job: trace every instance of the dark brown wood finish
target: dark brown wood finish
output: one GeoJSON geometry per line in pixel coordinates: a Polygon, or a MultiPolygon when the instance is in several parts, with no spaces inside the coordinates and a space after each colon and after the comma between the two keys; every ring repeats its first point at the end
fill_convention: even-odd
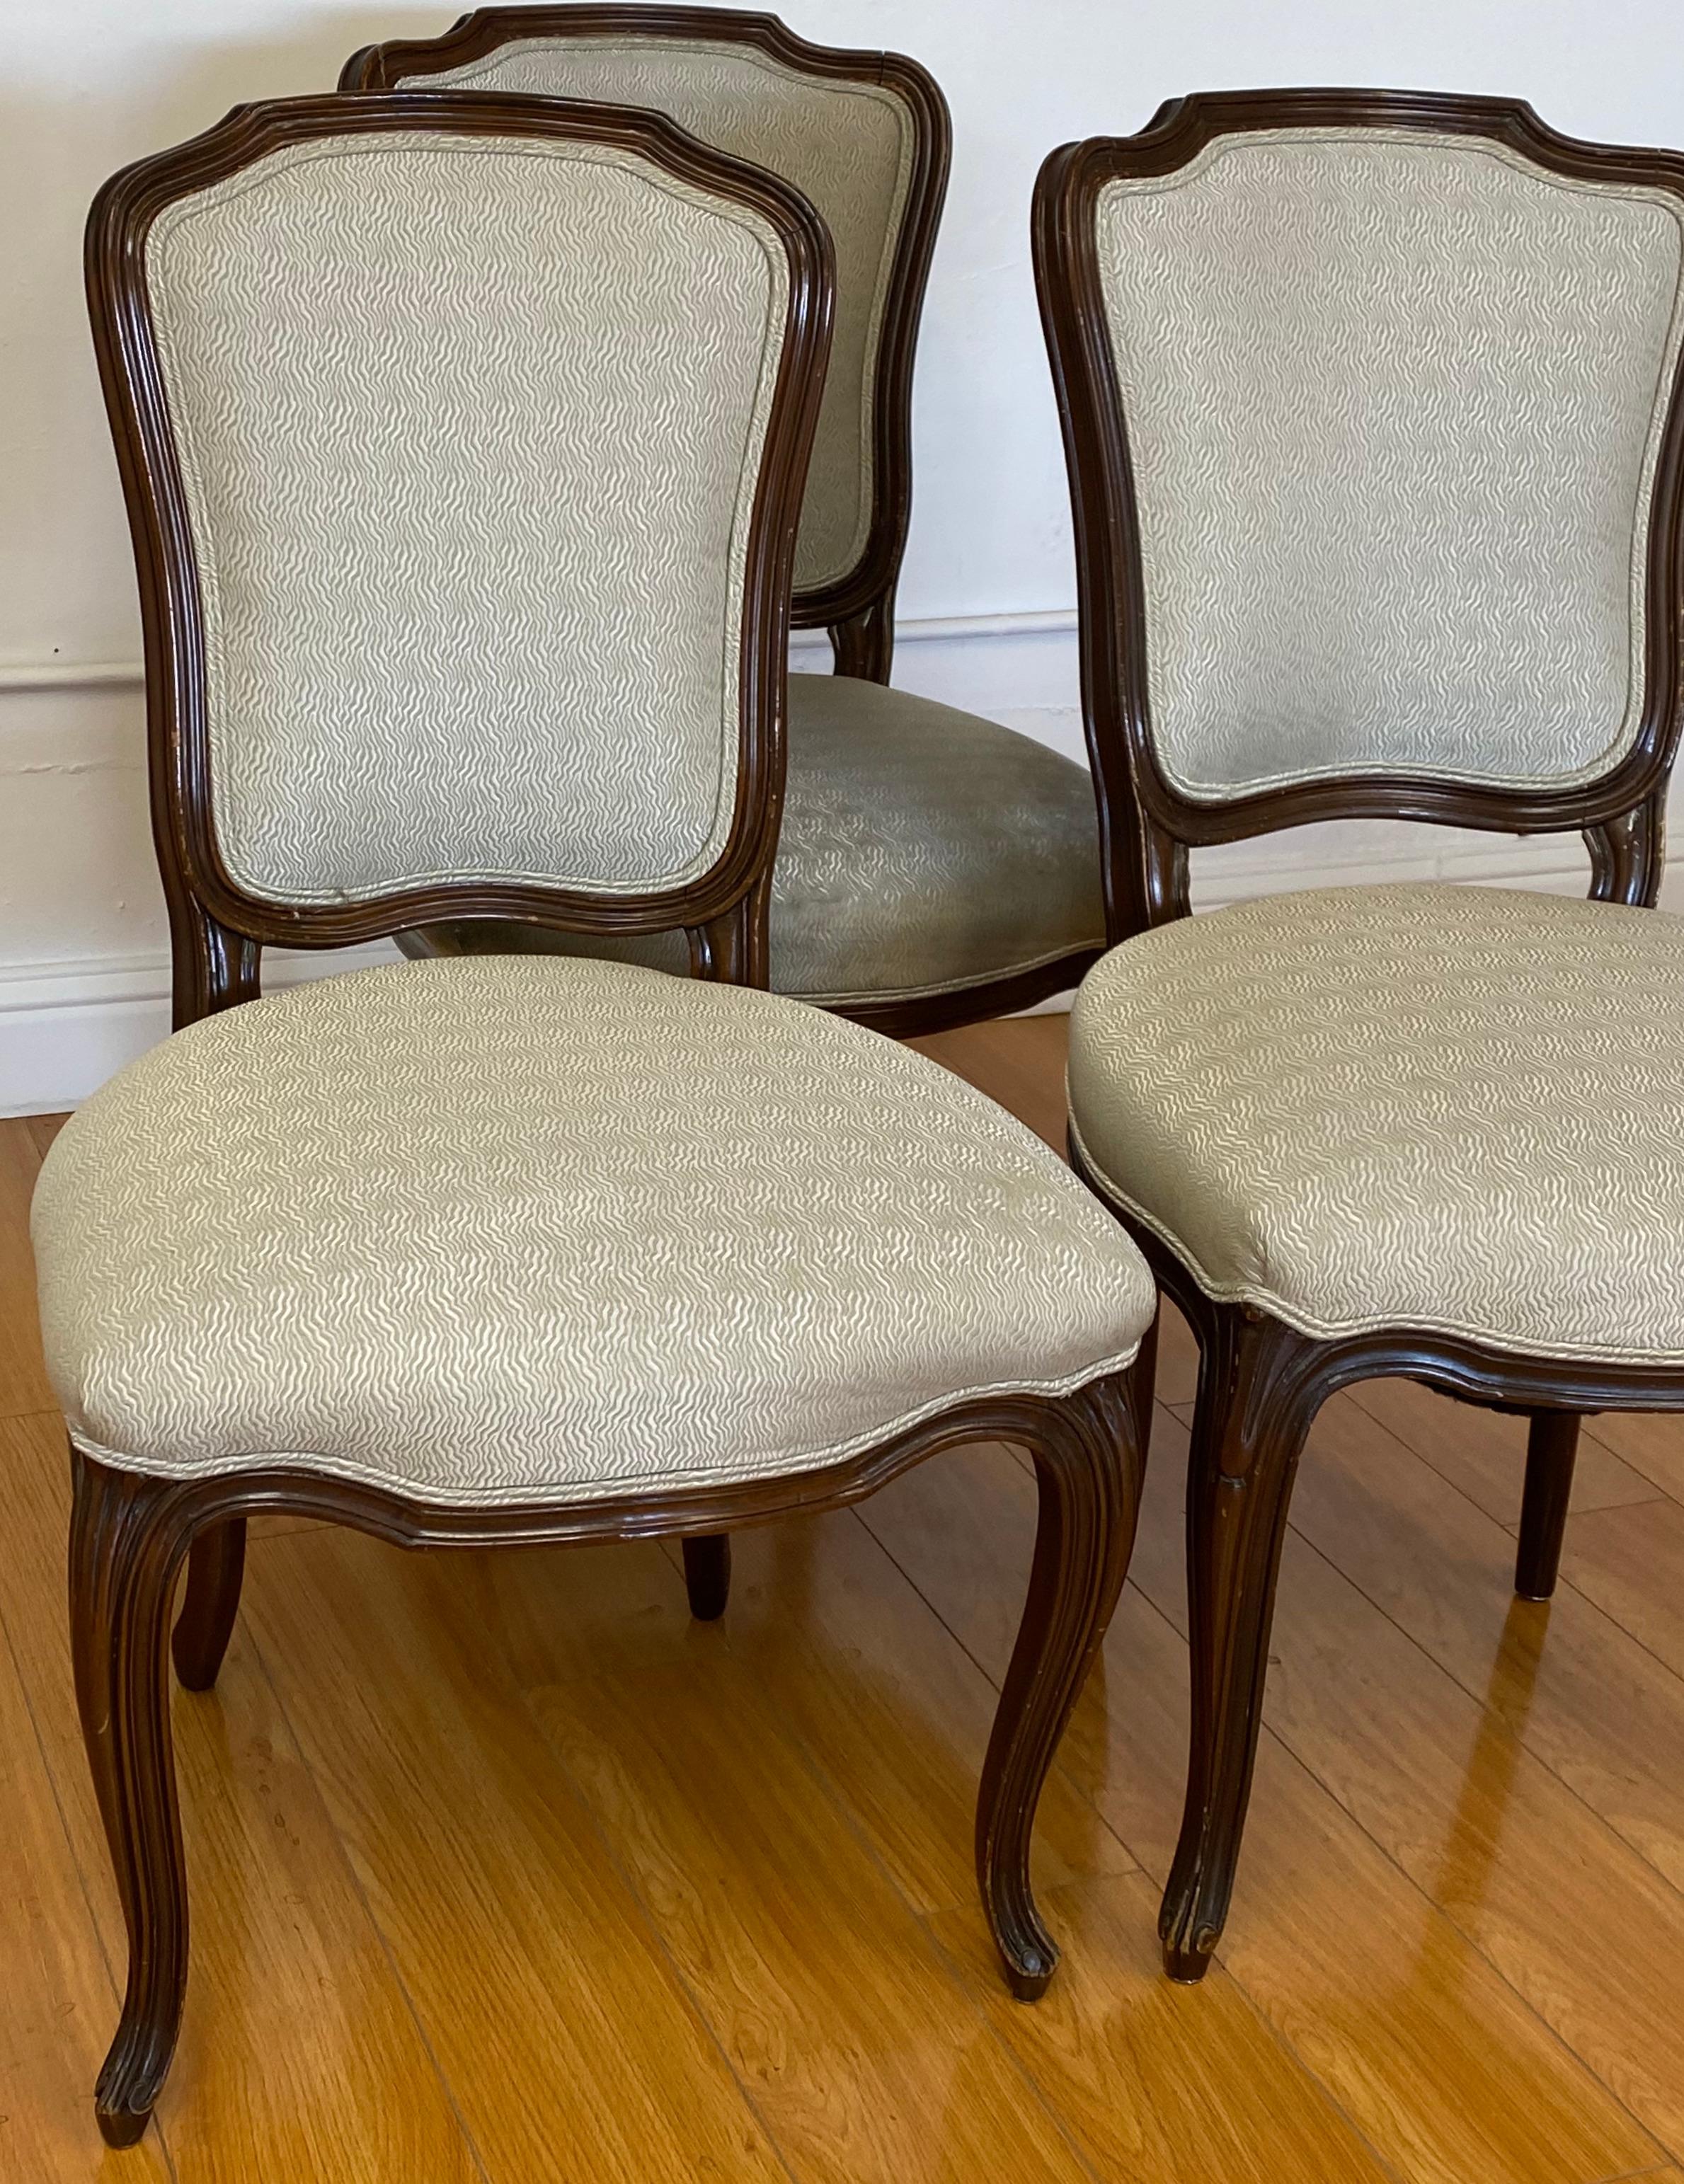
{"type": "MultiPolygon", "coordinates": [[[[320,99],[239,109],[204,137],[118,174],[99,193],[87,225],[86,275],[95,342],[135,538],[145,628],[153,831],[172,929],[175,1028],[257,994],[262,943],[326,947],[398,932],[444,907],[604,932],[688,927],[695,975],[766,985],[767,895],[783,794],[789,582],[800,491],[817,414],[834,297],[834,261],[828,232],[801,195],[757,169],[700,145],[666,118],[627,109],[448,92],[369,98],[350,120],[339,100],[320,99]],[[330,911],[256,902],[228,878],[215,841],[198,584],[185,501],[170,434],[145,288],[144,237],[162,204],[282,145],[316,136],[416,126],[428,111],[437,125],[471,133],[587,136],[643,150],[686,179],[725,183],[741,200],[773,214],[791,258],[789,321],[749,554],[749,598],[771,600],[770,613],[744,618],[739,786],[731,838],[714,872],[679,895],[594,897],[564,890],[456,885],[330,911]],[[170,610],[180,603],[181,653],[170,610]]],[[[195,1590],[214,1600],[215,1573],[199,1570],[195,1590]]]]}
{"type": "MultiPolygon", "coordinates": [[[[449,914],[496,915],[591,932],[686,928],[696,976],[764,984],[767,905],[782,793],[787,638],[795,533],[828,337],[833,275],[828,237],[806,200],[772,177],[697,144],[660,115],[568,102],[431,92],[296,100],[238,109],[204,137],[130,168],[104,187],[90,216],[86,271],[96,344],[134,536],[146,635],[152,806],[176,952],[178,1024],[257,997],[264,944],[331,947],[449,914]],[[674,175],[763,212],[785,242],[791,297],[748,550],[739,788],[732,835],[717,866],[682,891],[616,901],[546,887],[453,883],[332,908],[276,905],[239,891],[217,855],[198,571],[146,291],[145,236],[162,207],[283,147],[326,136],[409,129],[582,139],[630,146],[674,175]]],[[[1027,1609],[984,1771],[976,1841],[984,1906],[1011,1981],[1026,1997],[1043,1989],[1057,1956],[1034,1908],[1027,1867],[1034,1810],[1056,1743],[1120,1589],[1132,1541],[1144,1448],[1141,1398],[1125,1374],[1100,1379],[1066,1398],[964,1399],[849,1461],[800,1475],[624,1498],[479,1507],[430,1506],[295,1468],[169,1480],[114,1468],[74,1452],[70,1615],[81,1718],[128,1932],[130,1955],[122,2018],[96,2093],[100,2129],[113,2146],[137,2141],[169,2066],[186,1989],[188,1915],[165,1692],[170,1604],[182,1559],[190,1558],[187,1595],[174,1643],[181,1681],[201,1691],[215,1681],[237,1612],[248,1517],[276,1511],[343,1522],[410,1548],[680,1536],[698,1613],[723,1610],[730,1563],[724,1529],[858,1500],[918,1461],[967,1441],[1008,1439],[1030,1451],[1041,1482],[1040,1527],[1027,1609]]]]}
{"type": "Polygon", "coordinates": [[[1110,1196],[1071,1146],[1072,1165],[1127,1228],[1197,1337],[1202,1360],[1191,1447],[1186,1517],[1192,1700],[1189,1784],[1181,1832],[1159,1919],[1168,1970],[1183,1981],[1203,1977],[1228,1914],[1255,1758],[1281,1546],[1297,1460],[1316,1415],[1330,1396],[1366,1379],[1409,1378],[1482,1407],[1530,1411],[1552,1424],[1531,1443],[1555,1457],[1585,1412],[1684,1410],[1684,1373],[1667,1368],[1524,1357],[1417,1329],[1383,1329],[1331,1342],[1312,1338],[1252,1306],[1218,1303],[1207,1297],[1173,1251],[1110,1196]]]}
{"type": "Polygon", "coordinates": [[[136,545],[145,639],[154,836],[170,911],[178,1025],[255,994],[263,944],[327,949],[383,937],[438,917],[489,916],[590,933],[689,929],[704,959],[764,960],[764,935],[744,937],[744,919],[761,926],[782,802],[789,589],[795,527],[828,341],[834,277],[829,237],[806,200],[774,177],[698,143],[664,117],[630,109],[559,101],[432,92],[349,100],[332,95],[242,107],[199,139],[124,170],[99,192],[87,225],[86,276],[95,343],[136,545]],[[748,548],[738,786],[731,833],[716,865],[683,888],[617,897],[529,883],[454,881],[329,906],[267,901],[243,890],[226,872],[215,838],[198,571],[148,300],[144,245],[153,219],[169,203],[286,147],[327,137],[423,129],[472,136],[583,139],[627,148],[678,177],[750,206],[770,221],[783,242],[792,275],[784,343],[748,548]]]}
{"type": "MultiPolygon", "coordinates": [[[[1108,934],[1114,944],[1191,912],[1189,850],[1325,818],[1394,817],[1520,833],[1581,831],[1591,853],[1593,900],[1652,906],[1663,876],[1665,797],[1684,714],[1680,644],[1684,622],[1684,395],[1676,385],[1665,421],[1648,519],[1644,708],[1632,749],[1600,779],[1553,789],[1506,788],[1397,773],[1342,776],[1221,800],[1190,802],[1163,776],[1153,751],[1148,671],[1150,645],[1127,420],[1107,330],[1095,238],[1097,198],[1110,181],[1175,172],[1223,134],[1310,126],[1429,130],[1499,142],[1555,174],[1665,190],[1684,202],[1684,156],[1578,142],[1551,131],[1523,103],[1408,92],[1298,90],[1199,94],[1166,103],[1138,136],[1064,145],[1045,161],[1035,191],[1031,231],[1038,290],[1063,432],[1076,534],[1085,730],[1099,797],[1108,934]]],[[[1318,1341],[1255,1309],[1207,1299],[1175,1255],[1088,1173],[1086,1179],[1133,1234],[1198,1335],[1202,1362],[1191,1455],[1187,1527],[1193,1697],[1190,1772],[1182,1829],[1160,1920],[1168,1970],[1182,1981],[1202,1977],[1227,1918],[1255,1754],[1281,1543],[1297,1459],[1318,1409],[1337,1390],[1366,1379],[1401,1373],[1479,1405],[1530,1413],[1532,1423],[1515,1584],[1525,1597],[1546,1598],[1556,1581],[1580,1413],[1606,1409],[1684,1409],[1684,1374],[1659,1368],[1595,1367],[1482,1349],[1419,1329],[1391,1329],[1337,1342],[1318,1341]]]]}
{"type": "Polygon", "coordinates": [[[1200,94],[1167,103],[1138,136],[1068,144],[1048,156],[1037,181],[1032,223],[1037,284],[1064,435],[1076,535],[1084,699],[1090,752],[1099,789],[1109,933],[1115,941],[1189,912],[1187,850],[1328,818],[1407,818],[1518,834],[1582,831],[1591,846],[1598,899],[1651,903],[1660,877],[1664,793],[1681,728],[1680,618],[1684,610],[1684,406],[1675,394],[1664,430],[1649,515],[1644,712],[1631,749],[1602,778],[1557,788],[1506,788],[1401,773],[1340,776],[1221,800],[1187,800],[1161,773],[1153,751],[1147,668],[1149,644],[1127,422],[1106,327],[1095,238],[1096,200],[1110,181],[1173,173],[1226,133],[1307,127],[1415,129],[1480,137],[1506,146],[1548,170],[1589,181],[1666,189],[1684,199],[1684,156],[1582,142],[1550,131],[1524,103],[1419,92],[1305,90],[1200,94]]]}
{"type": "Polygon", "coordinates": [[[699,1621],[714,1621],[722,1616],[728,1603],[731,1569],[731,1552],[728,1535],[705,1535],[683,1538],[682,1550],[687,1594],[692,1615],[699,1621]]]}
{"type": "MultiPolygon", "coordinates": [[[[977,1817],[977,1867],[985,1912],[1012,1990],[1028,2000],[1045,1991],[1058,1953],[1036,1909],[1028,1870],[1034,1814],[1058,1739],[1097,1649],[1125,1576],[1142,1479],[1138,1400],[1125,1375],[1100,1380],[1061,1401],[1010,1396],[961,1403],[863,1455],[819,1471],[724,1487],[563,1504],[431,1505],[303,1469],[256,1470],[181,1481],[115,1470],[71,1450],[75,1494],[70,1557],[71,1624],[81,1720],[130,1940],[129,1968],[120,2027],[98,2083],[96,2114],[109,2144],[131,2145],[142,2134],[174,2053],[187,1980],[187,1898],[166,1700],[165,1652],[171,1591],[181,1563],[196,1538],[222,1540],[254,1514],[282,1513],[343,1523],[408,1548],[552,1545],[720,1532],[862,1499],[917,1462],[967,1442],[1005,1440],[1023,1446],[1034,1460],[1041,1494],[1039,1529],[1026,1608],[984,1762],[977,1817]]],[[[215,1620],[225,1638],[232,1601],[215,1620]]]]}
{"type": "Polygon", "coordinates": [[[1514,1587],[1517,1596],[1531,1601],[1547,1601],[1555,1590],[1575,1465],[1579,1420],[1571,1412],[1538,1411],[1531,1417],[1514,1587]]]}
{"type": "MultiPolygon", "coordinates": [[[[889,684],[892,670],[895,597],[907,536],[912,500],[912,388],[917,332],[951,164],[951,122],[940,88],[921,64],[899,53],[822,47],[803,39],[770,14],[722,8],[605,4],[484,8],[467,14],[437,39],[393,41],[361,48],[347,62],[339,76],[343,92],[385,91],[464,66],[515,41],[588,37],[696,39],[749,46],[795,70],[818,78],[883,85],[900,98],[913,119],[913,168],[884,309],[873,394],[873,515],[867,541],[854,569],[829,586],[794,595],[792,626],[828,629],[837,674],[889,684]]],[[[917,1037],[1027,1007],[1073,987],[1098,956],[1093,949],[1024,972],[970,984],[948,994],[853,1003],[837,1012],[893,1037],[917,1037]]],[[[450,951],[451,935],[424,933],[428,944],[450,951]]]]}
{"type": "Polygon", "coordinates": [[[235,1518],[202,1534],[194,1544],[190,1557],[187,1588],[173,1635],[172,1652],[177,1675],[185,1689],[204,1691],[215,1685],[235,1624],[243,1584],[246,1547],[246,1520],[235,1518]]]}

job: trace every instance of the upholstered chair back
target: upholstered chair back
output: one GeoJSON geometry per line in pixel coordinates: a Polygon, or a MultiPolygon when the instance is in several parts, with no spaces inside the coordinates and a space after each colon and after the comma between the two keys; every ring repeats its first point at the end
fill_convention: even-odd
{"type": "Polygon", "coordinates": [[[906,466],[884,443],[903,427],[883,410],[904,408],[912,337],[946,169],[946,116],[938,90],[920,69],[899,58],[807,47],[769,16],[666,8],[652,24],[638,7],[486,10],[439,42],[371,49],[347,71],[347,79],[399,87],[457,87],[620,102],[667,113],[695,137],[784,177],[809,198],[828,225],[835,248],[837,292],[833,347],[798,540],[796,592],[836,594],[862,570],[879,517],[898,560],[906,515],[877,504],[905,490],[904,481],[876,476],[881,454],[906,466]],[[884,339],[893,335],[905,356],[884,358],[884,339]],[[669,28],[674,18],[699,18],[694,28],[669,28]],[[457,62],[452,53],[490,44],[457,62]]]}
{"type": "Polygon", "coordinates": [[[515,102],[433,100],[418,119],[401,100],[298,102],[231,118],[218,172],[195,186],[175,154],[159,210],[95,213],[141,259],[156,362],[136,348],[122,361],[131,387],[155,367],[169,426],[146,450],[154,499],[176,466],[200,630],[176,606],[160,640],[179,659],[199,645],[214,849],[233,888],[267,905],[339,905],[456,883],[571,889],[606,899],[679,890],[718,867],[733,834],[746,725],[781,734],[781,692],[744,688],[769,657],[748,623],[786,610],[799,473],[783,503],[761,491],[773,408],[813,400],[787,384],[795,216],[724,187],[722,162],[661,122],[515,102]],[[267,148],[240,153],[239,128],[267,131],[267,148]]]}
{"type": "Polygon", "coordinates": [[[1104,326],[1132,476],[1145,652],[1145,726],[1157,772],[1176,798],[1205,803],[1352,776],[1396,775],[1512,788],[1585,783],[1618,767],[1643,728],[1651,631],[1650,519],[1679,363],[1683,252],[1679,190],[1634,181],[1614,155],[1570,172],[1525,142],[1557,143],[1529,117],[1438,126],[1245,125],[1215,99],[1183,103],[1180,149],[1118,153],[1092,203],[1092,240],[1104,326]]]}

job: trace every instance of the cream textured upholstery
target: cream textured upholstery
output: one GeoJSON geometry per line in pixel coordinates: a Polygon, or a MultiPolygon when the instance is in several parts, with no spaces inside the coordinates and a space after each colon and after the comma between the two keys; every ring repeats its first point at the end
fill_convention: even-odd
{"type": "Polygon", "coordinates": [[[1153,1286],[1138,1253],[1048,1148],[1000,1109],[934,1063],[846,1022],[772,996],[601,963],[507,958],[423,962],[337,977],[209,1017],[176,1034],[119,1075],[70,1119],[43,1166],[32,1216],[48,1368],[78,1446],[127,1470],[192,1477],[282,1461],[447,1503],[584,1499],[800,1473],[880,1443],[897,1429],[983,1390],[1067,1391],[1122,1365],[1153,1312],[1153,1286]]]}
{"type": "MultiPolygon", "coordinates": [[[[833,1006],[932,995],[1008,975],[1104,942],[1095,800],[1088,772],[1032,739],[981,718],[856,678],[795,674],[790,677],[789,777],[770,914],[771,983],[776,991],[833,1006]]],[[[683,972],[689,956],[681,933],[613,940],[489,922],[432,929],[433,944],[475,951],[525,949],[604,956],[683,972]]]]}
{"type": "Polygon", "coordinates": [[[1134,460],[1148,627],[1152,744],[1164,777],[1192,800],[1353,772],[1402,771],[1487,784],[1565,783],[1604,774],[1632,744],[1642,715],[1647,513],[1680,337],[1681,237],[1678,204],[1663,192],[1564,179],[1496,144],[1396,131],[1302,130],[1227,135],[1175,174],[1107,185],[1096,229],[1103,292],[1134,460]]]}
{"type": "Polygon", "coordinates": [[[885,86],[813,77],[746,47],[715,41],[639,36],[519,40],[458,69],[413,80],[430,88],[459,87],[600,100],[657,109],[705,142],[783,176],[811,199],[829,226],[835,248],[837,286],[833,348],[803,508],[795,577],[797,589],[815,589],[850,575],[866,548],[872,514],[875,375],[882,320],[899,240],[915,148],[914,120],[901,98],[885,86]]]}
{"type": "Polygon", "coordinates": [[[1251,1303],[1315,1336],[1387,1326],[1441,1331],[1504,1350],[1566,1358],[1684,1362],[1684,922],[1655,912],[1503,891],[1409,884],[1304,893],[1182,920],[1125,943],[1101,961],[1079,994],[1072,1023],[1069,1089],[1074,1138],[1096,1178],[1174,1251],[1210,1296],[1251,1303]]]}
{"type": "Polygon", "coordinates": [[[681,183],[633,152],[588,142],[420,132],[333,136],[278,152],[165,209],[147,239],[147,279],[202,576],[217,841],[231,876],[265,898],[313,904],[366,897],[445,874],[554,880],[611,894],[677,885],[717,863],[733,819],[739,728],[738,638],[749,526],[787,311],[789,267],[776,231],[756,213],[681,183]]]}

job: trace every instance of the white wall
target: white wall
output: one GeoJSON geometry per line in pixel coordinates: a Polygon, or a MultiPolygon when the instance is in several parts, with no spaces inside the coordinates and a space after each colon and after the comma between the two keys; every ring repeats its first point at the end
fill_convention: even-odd
{"type": "MultiPolygon", "coordinates": [[[[353,0],[0,0],[8,67],[0,94],[0,1112],[66,1105],[162,1029],[165,933],[146,832],[137,616],[125,524],[88,347],[79,278],[81,221],[92,191],[120,164],[205,127],[240,99],[327,88],[350,50],[376,37],[433,33],[455,10],[355,5],[353,0]]],[[[933,67],[954,108],[955,170],[922,343],[916,426],[917,497],[901,611],[939,628],[902,646],[900,680],[1076,747],[1072,560],[1062,461],[1034,309],[1025,231],[1030,187],[1044,151],[1071,136],[1138,126],[1164,97],[1201,86],[1301,82],[1402,84],[1520,93],[1566,131],[1635,141],[1684,142],[1684,54],[1675,6],[1656,0],[1400,0],[1381,7],[1303,0],[784,0],[792,26],[821,41],[902,47],[933,67]]],[[[1405,866],[1578,882],[1585,867],[1576,844],[1503,844],[1416,830],[1323,830],[1216,855],[1204,880],[1207,897],[1402,860],[1405,866]]]]}

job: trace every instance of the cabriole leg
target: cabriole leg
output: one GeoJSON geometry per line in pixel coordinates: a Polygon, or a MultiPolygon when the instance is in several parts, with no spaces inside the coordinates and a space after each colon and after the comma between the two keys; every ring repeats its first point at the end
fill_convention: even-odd
{"type": "Polygon", "coordinates": [[[1126,1574],[1138,1512],[1143,1462],[1132,1391],[1124,1379],[1098,1383],[1049,1410],[1045,1429],[1025,1441],[1035,1462],[1040,1500],[1037,1538],[1025,1609],[996,1713],[983,1773],[977,1817],[976,1858],[984,1908],[1013,1993],[1021,2000],[1034,2000],[1046,1989],[1059,1955],[1032,1899],[1029,1850],[1037,1806],[1059,1739],[1105,1634],[1126,1574]]]}
{"type": "Polygon", "coordinates": [[[1204,1346],[1190,1461],[1187,1520],[1192,1696],[1189,1779],[1181,1832],[1160,1915],[1166,1970],[1179,1981],[1202,1978],[1226,1920],[1247,1803],[1260,1724],[1276,1581],[1291,1487],[1300,1453],[1318,1402],[1305,1366],[1315,1347],[1291,1330],[1238,1307],[1214,1306],[1204,1346]]]}
{"type": "Polygon", "coordinates": [[[187,1974],[188,1916],[167,1702],[166,1640],[173,1583],[184,1543],[170,1520],[170,1505],[180,1493],[170,1483],[109,1469],[73,1452],[74,1497],[70,1559],[70,1607],[77,1698],[86,1745],[127,1928],[130,1958],[120,2027],[97,2082],[96,2112],[102,2135],[114,2148],[131,2145],[141,2137],[169,2066],[179,2030],[187,1974]]]}

